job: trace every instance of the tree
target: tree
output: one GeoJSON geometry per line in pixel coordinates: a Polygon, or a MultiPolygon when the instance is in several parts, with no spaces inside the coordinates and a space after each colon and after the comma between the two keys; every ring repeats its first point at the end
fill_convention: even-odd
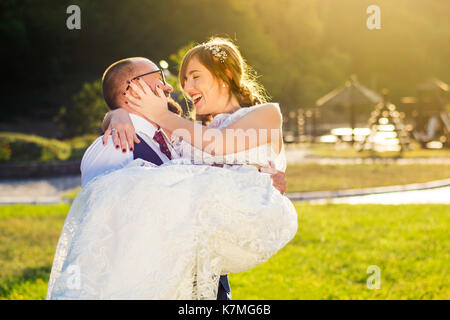
{"type": "Polygon", "coordinates": [[[106,104],[103,97],[102,92],[101,80],[97,80],[91,83],[84,83],[81,90],[73,96],[71,106],[69,107],[64,106],[60,108],[58,115],[55,120],[59,123],[60,130],[65,138],[67,138],[90,133],[100,133],[101,124],[104,116],[109,109],[106,104]]]}

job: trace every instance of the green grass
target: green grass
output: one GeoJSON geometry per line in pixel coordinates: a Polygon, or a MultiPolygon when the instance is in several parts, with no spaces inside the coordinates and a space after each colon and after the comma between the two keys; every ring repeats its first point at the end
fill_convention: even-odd
{"type": "Polygon", "coordinates": [[[304,164],[288,165],[286,173],[288,193],[331,190],[352,189],[417,183],[450,178],[450,165],[444,164],[410,164],[406,165],[390,164],[366,164],[344,165],[323,165],[312,163],[306,163],[304,164]]]}
{"type": "Polygon", "coordinates": [[[44,299],[46,291],[48,278],[57,241],[66,215],[69,209],[67,204],[47,206],[42,205],[34,206],[23,205],[9,206],[0,206],[0,299],[44,299]]]}
{"type": "Polygon", "coordinates": [[[310,144],[294,145],[296,144],[287,145],[289,149],[301,148],[305,148],[309,151],[309,155],[317,157],[338,158],[408,158],[450,158],[450,149],[422,149],[419,143],[413,141],[411,145],[413,149],[405,151],[401,154],[393,151],[381,152],[364,151],[360,152],[351,147],[343,148],[336,148],[334,144],[327,144],[323,143],[319,144],[310,144]]]}
{"type": "Polygon", "coordinates": [[[408,205],[394,206],[372,205],[330,205],[322,206],[301,204],[296,206],[299,214],[299,232],[293,241],[266,263],[247,272],[230,275],[233,299],[450,299],[450,280],[448,270],[450,264],[449,239],[450,207],[443,205],[408,205]],[[378,265],[381,271],[381,290],[371,290],[367,288],[366,283],[368,277],[367,268],[371,265],[378,265]]]}
{"type": "MultiPolygon", "coordinates": [[[[450,281],[448,277],[448,267],[450,263],[450,253],[447,249],[449,241],[450,207],[443,205],[345,205],[341,204],[311,205],[302,203],[296,205],[299,216],[299,232],[289,244],[264,264],[244,273],[230,275],[233,299],[450,299],[450,281]],[[366,287],[367,269],[372,264],[381,268],[381,290],[371,290],[366,287]]],[[[64,204],[47,206],[0,206],[0,299],[45,299],[48,278],[57,241],[69,206],[64,204]]]]}

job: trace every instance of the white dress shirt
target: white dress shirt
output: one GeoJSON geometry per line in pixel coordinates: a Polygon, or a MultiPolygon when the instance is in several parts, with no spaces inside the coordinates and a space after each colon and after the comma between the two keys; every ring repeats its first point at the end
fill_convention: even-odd
{"type": "MultiPolygon", "coordinates": [[[[129,163],[134,160],[133,152],[130,152],[128,147],[124,154],[121,149],[116,149],[111,136],[109,137],[106,145],[104,147],[102,140],[103,136],[100,136],[91,144],[84,154],[82,159],[80,168],[81,172],[81,184],[83,188],[90,180],[103,173],[121,168],[125,166],[129,163]]],[[[168,157],[161,151],[157,142],[152,139],[157,129],[155,126],[139,115],[134,114],[130,114],[130,117],[136,132],[156,153],[159,156],[163,163],[169,161],[168,157]]],[[[176,158],[176,153],[172,151],[169,144],[168,146],[173,158],[176,158]]]]}

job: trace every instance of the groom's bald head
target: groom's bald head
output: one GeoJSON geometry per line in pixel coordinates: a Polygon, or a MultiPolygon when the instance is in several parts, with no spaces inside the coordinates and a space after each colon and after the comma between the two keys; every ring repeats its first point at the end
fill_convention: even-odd
{"type": "MultiPolygon", "coordinates": [[[[133,57],[120,60],[114,63],[107,68],[103,75],[102,81],[103,95],[107,104],[111,110],[117,109],[124,106],[125,97],[122,94],[128,86],[127,81],[132,79],[142,74],[149,72],[154,71],[159,69],[157,65],[148,59],[143,57],[133,57]]],[[[183,113],[181,107],[169,97],[169,110],[175,113],[179,114],[183,113]]],[[[166,84],[166,89],[171,89],[165,93],[168,95],[173,88],[166,84]]]]}
{"type": "Polygon", "coordinates": [[[110,109],[116,109],[120,107],[119,98],[121,93],[124,92],[127,86],[126,81],[138,76],[143,68],[148,67],[157,69],[157,66],[147,58],[139,57],[133,57],[120,60],[110,65],[103,74],[102,81],[103,95],[106,102],[110,109]]]}

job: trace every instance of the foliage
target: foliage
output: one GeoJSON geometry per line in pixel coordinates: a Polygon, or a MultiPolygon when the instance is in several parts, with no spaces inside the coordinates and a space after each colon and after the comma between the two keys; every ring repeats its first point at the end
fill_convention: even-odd
{"type": "Polygon", "coordinates": [[[194,42],[189,42],[187,45],[183,46],[174,53],[169,56],[170,61],[173,62],[174,66],[173,68],[176,72],[177,71],[180,69],[182,60],[185,54],[192,48],[196,45],[194,42]]]}
{"type": "Polygon", "coordinates": [[[0,141],[0,162],[5,162],[10,160],[11,156],[11,148],[9,144],[5,141],[0,141]]]}
{"type": "Polygon", "coordinates": [[[40,161],[63,160],[67,160],[71,154],[71,147],[66,143],[53,139],[49,139],[39,136],[8,132],[2,132],[0,135],[0,161],[20,162],[25,161],[40,161]]]}
{"type": "Polygon", "coordinates": [[[101,80],[97,80],[91,83],[84,83],[80,92],[74,95],[72,99],[72,106],[68,108],[69,107],[62,106],[56,119],[56,120],[60,125],[60,129],[65,137],[74,137],[79,135],[88,134],[99,133],[104,115],[109,110],[103,98],[101,80]]]}
{"type": "MultiPolygon", "coordinates": [[[[169,59],[173,64],[172,70],[178,74],[178,70],[180,69],[181,63],[184,56],[191,48],[195,46],[195,42],[189,42],[187,45],[183,46],[174,53],[169,56],[169,59]]],[[[169,81],[173,88],[179,91],[181,91],[181,87],[179,83],[178,76],[174,75],[171,82],[169,81]]]]}
{"type": "MultiPolygon", "coordinates": [[[[9,80],[4,89],[8,94],[2,103],[21,107],[8,109],[9,114],[32,117],[36,115],[54,115],[62,104],[68,106],[70,98],[83,82],[98,79],[109,64],[124,57],[146,56],[155,61],[166,59],[190,42],[201,42],[213,35],[228,36],[235,40],[249,63],[258,72],[261,81],[275,101],[280,102],[283,110],[311,107],[316,99],[344,83],[352,73],[356,73],[361,83],[377,91],[384,87],[390,88],[392,101],[398,105],[399,97],[416,95],[415,85],[432,75],[449,83],[450,23],[448,16],[450,1],[397,0],[380,0],[376,2],[381,8],[381,30],[368,30],[366,26],[366,8],[373,3],[367,0],[336,1],[332,0],[286,0],[274,1],[268,0],[178,1],[130,0],[125,2],[77,0],[82,12],[81,30],[68,30],[64,27],[66,6],[74,3],[68,0],[18,1],[1,1],[0,10],[0,34],[9,45],[1,49],[2,56],[8,63],[3,66],[9,80]],[[34,80],[23,95],[23,88],[14,84],[25,78],[34,80]]],[[[176,75],[176,68],[170,68],[171,73],[176,75]]]]}
{"type": "Polygon", "coordinates": [[[89,146],[98,138],[98,135],[91,134],[87,134],[85,135],[79,136],[69,139],[63,141],[71,146],[71,159],[80,159],[83,157],[84,153],[89,146]]]}
{"type": "Polygon", "coordinates": [[[56,139],[49,139],[41,136],[10,132],[0,132],[0,162],[13,162],[36,161],[68,160],[73,159],[81,159],[85,151],[98,136],[96,135],[88,134],[61,141],[56,139]]]}

